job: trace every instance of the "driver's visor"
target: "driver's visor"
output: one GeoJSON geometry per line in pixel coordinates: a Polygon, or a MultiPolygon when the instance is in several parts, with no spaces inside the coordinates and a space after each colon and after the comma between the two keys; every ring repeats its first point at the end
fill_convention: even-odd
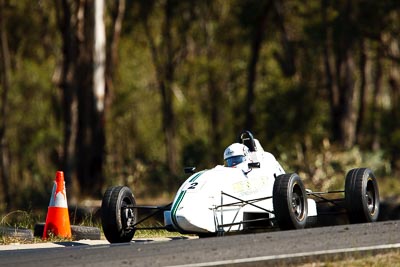
{"type": "Polygon", "coordinates": [[[238,164],[242,163],[245,159],[246,158],[242,155],[237,155],[239,156],[234,156],[229,158],[224,161],[224,166],[227,167],[232,167],[237,165],[238,164]]]}

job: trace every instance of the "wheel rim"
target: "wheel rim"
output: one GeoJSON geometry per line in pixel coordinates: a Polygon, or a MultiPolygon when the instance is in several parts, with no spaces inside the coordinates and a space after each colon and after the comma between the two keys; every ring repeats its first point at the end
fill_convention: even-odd
{"type": "Polygon", "coordinates": [[[365,196],[369,213],[372,215],[375,213],[376,207],[376,198],[375,189],[372,180],[369,180],[367,184],[367,187],[365,196]]]}
{"type": "Polygon", "coordinates": [[[304,200],[303,195],[301,189],[298,185],[295,185],[293,188],[292,198],[291,205],[292,211],[298,221],[301,221],[304,217],[304,200]]]}
{"type": "Polygon", "coordinates": [[[123,226],[124,229],[129,230],[133,229],[135,222],[135,214],[132,208],[131,207],[133,204],[131,200],[132,199],[126,198],[123,199],[121,205],[121,219],[123,226]]]}

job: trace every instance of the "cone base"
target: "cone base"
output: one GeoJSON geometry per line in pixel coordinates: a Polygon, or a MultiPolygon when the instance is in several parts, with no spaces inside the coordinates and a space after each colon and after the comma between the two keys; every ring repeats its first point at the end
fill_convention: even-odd
{"type": "Polygon", "coordinates": [[[56,236],[66,238],[71,238],[72,234],[71,235],[71,230],[69,217],[68,210],[67,208],[53,207],[48,207],[48,211],[42,239],[47,239],[45,238],[49,237],[48,233],[51,232],[56,236]]]}

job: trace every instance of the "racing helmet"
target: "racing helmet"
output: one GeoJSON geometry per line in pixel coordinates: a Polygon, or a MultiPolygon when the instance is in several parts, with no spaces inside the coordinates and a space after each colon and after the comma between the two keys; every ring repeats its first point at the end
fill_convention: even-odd
{"type": "Polygon", "coordinates": [[[233,167],[245,161],[247,161],[249,155],[249,151],[248,147],[242,144],[238,143],[234,143],[226,148],[224,152],[224,166],[227,167],[233,167]]]}

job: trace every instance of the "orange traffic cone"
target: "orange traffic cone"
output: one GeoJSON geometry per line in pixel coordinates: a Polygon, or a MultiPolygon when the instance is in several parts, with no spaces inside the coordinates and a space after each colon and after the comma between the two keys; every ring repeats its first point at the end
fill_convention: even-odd
{"type": "Polygon", "coordinates": [[[56,236],[67,238],[71,238],[71,229],[69,217],[65,186],[64,175],[63,171],[57,171],[55,180],[50,201],[45,225],[42,239],[46,239],[49,235],[48,235],[50,231],[56,236]]]}

